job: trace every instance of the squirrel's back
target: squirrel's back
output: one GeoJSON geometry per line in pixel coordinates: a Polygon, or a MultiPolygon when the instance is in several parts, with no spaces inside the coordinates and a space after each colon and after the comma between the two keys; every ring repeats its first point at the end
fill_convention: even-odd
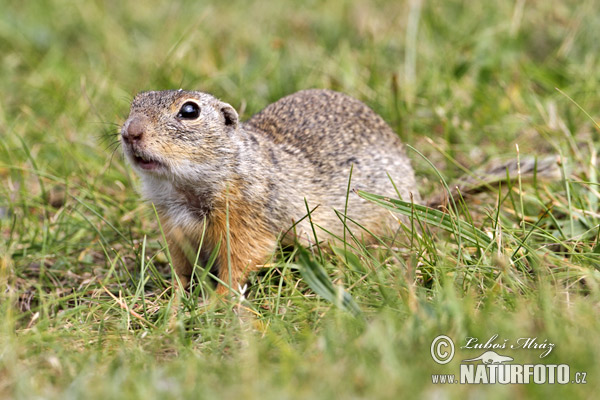
{"type": "Polygon", "coordinates": [[[355,161],[353,154],[371,149],[372,155],[379,159],[381,149],[391,153],[402,152],[402,144],[398,137],[379,115],[359,100],[335,91],[323,89],[310,89],[300,91],[285,97],[269,105],[246,122],[246,127],[261,132],[273,142],[297,149],[310,159],[320,164],[329,160],[339,163],[350,164],[355,161]]]}
{"type": "Polygon", "coordinates": [[[412,168],[399,137],[379,115],[359,100],[335,91],[320,89],[298,91],[271,104],[248,120],[244,125],[247,130],[255,132],[282,149],[286,153],[308,161],[317,174],[320,184],[326,187],[330,198],[331,202],[338,203],[333,197],[343,200],[345,192],[337,192],[346,189],[343,183],[347,183],[350,167],[353,166],[352,186],[389,195],[395,195],[390,176],[399,189],[402,197],[406,200],[420,201],[412,168]]]}

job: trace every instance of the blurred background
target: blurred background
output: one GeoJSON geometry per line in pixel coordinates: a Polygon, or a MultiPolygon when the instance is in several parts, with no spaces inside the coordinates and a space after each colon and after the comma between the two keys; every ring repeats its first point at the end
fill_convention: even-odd
{"type": "MultiPolygon", "coordinates": [[[[596,93],[600,16],[597,1],[500,1],[496,2],[440,1],[254,1],[202,1],[146,2],[98,1],[80,2],[59,0],[28,2],[3,0],[0,22],[1,78],[0,122],[3,135],[9,138],[3,151],[21,148],[16,136],[27,140],[41,167],[62,176],[83,169],[93,176],[99,172],[107,155],[97,138],[115,132],[128,113],[128,103],[138,91],[179,88],[203,90],[231,103],[246,118],[280,97],[301,89],[316,87],[341,90],[368,103],[389,122],[403,139],[428,154],[430,146],[420,143],[426,135],[468,164],[488,158],[492,152],[513,152],[517,137],[522,150],[550,151],[561,138],[553,138],[551,130],[564,130],[559,123],[564,122],[571,136],[590,134],[591,120],[574,126],[572,114],[580,111],[554,88],[560,88],[592,115],[598,110],[596,93]]],[[[23,161],[22,155],[9,151],[12,163],[23,161]]]]}

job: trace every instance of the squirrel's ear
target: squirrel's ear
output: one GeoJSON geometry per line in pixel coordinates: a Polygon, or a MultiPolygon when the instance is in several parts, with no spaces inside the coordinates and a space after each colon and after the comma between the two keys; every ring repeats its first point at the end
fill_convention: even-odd
{"type": "Polygon", "coordinates": [[[237,113],[235,109],[230,105],[222,102],[221,106],[220,111],[224,118],[224,122],[226,126],[229,126],[234,128],[237,127],[239,118],[237,113]]]}

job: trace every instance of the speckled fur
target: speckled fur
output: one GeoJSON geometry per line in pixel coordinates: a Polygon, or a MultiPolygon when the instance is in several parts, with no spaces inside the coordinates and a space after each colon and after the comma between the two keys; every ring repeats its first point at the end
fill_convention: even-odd
{"type": "MultiPolygon", "coordinates": [[[[243,284],[249,272],[265,262],[273,251],[279,238],[284,242],[292,242],[293,236],[281,237],[294,223],[306,215],[305,198],[311,209],[318,206],[311,217],[314,223],[335,235],[343,235],[343,225],[333,210],[344,211],[349,172],[353,164],[352,186],[379,194],[397,196],[387,174],[391,176],[403,199],[420,202],[413,171],[399,138],[382,118],[361,102],[348,96],[328,90],[307,90],[298,92],[273,103],[244,123],[240,123],[233,107],[206,93],[181,91],[141,92],[133,101],[129,117],[123,126],[123,133],[134,120],[145,128],[136,148],[137,153],[161,163],[164,167],[157,171],[147,171],[135,164],[131,147],[124,144],[124,151],[141,177],[143,195],[155,204],[161,218],[178,276],[184,285],[188,283],[202,232],[206,229],[201,261],[206,260],[211,251],[220,243],[216,266],[217,276],[235,289],[243,284]],[[191,100],[200,105],[200,117],[195,121],[177,119],[177,114],[182,104],[191,100]],[[229,230],[230,253],[227,255],[226,234],[229,230]]],[[[348,214],[377,235],[399,226],[386,209],[372,205],[352,193],[349,199],[348,214]]],[[[295,229],[300,240],[313,240],[308,220],[303,220],[295,229]]],[[[329,241],[333,238],[323,230],[318,230],[319,239],[329,241]]],[[[228,289],[219,284],[216,291],[224,294],[228,289]]]]}

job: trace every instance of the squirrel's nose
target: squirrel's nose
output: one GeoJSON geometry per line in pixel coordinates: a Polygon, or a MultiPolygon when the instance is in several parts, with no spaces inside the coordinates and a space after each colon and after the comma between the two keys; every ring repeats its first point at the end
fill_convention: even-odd
{"type": "Polygon", "coordinates": [[[128,121],[124,127],[121,132],[123,139],[127,142],[133,142],[140,141],[144,134],[145,128],[145,124],[141,117],[134,117],[128,121]]]}

